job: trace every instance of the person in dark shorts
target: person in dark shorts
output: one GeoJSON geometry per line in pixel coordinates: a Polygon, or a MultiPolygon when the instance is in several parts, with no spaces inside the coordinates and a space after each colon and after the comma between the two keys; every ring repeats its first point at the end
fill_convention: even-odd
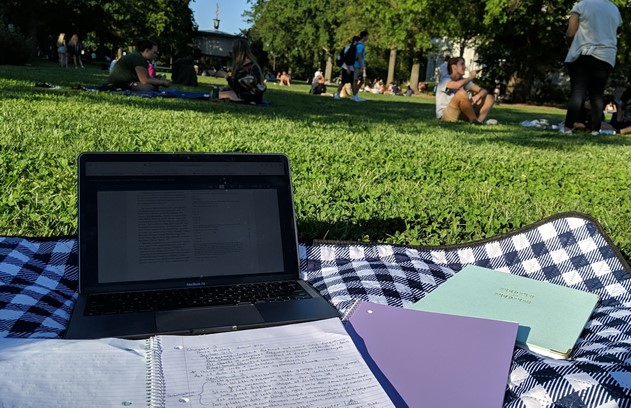
{"type": "MultiPolygon", "coordinates": [[[[354,65],[345,63],[340,67],[342,68],[341,75],[341,79],[337,91],[334,96],[335,99],[340,99],[340,93],[346,84],[351,84],[351,89],[352,89],[354,78],[354,65]]],[[[356,47],[357,43],[359,40],[359,36],[354,36],[352,39],[351,44],[348,45],[347,48],[356,47]]]]}

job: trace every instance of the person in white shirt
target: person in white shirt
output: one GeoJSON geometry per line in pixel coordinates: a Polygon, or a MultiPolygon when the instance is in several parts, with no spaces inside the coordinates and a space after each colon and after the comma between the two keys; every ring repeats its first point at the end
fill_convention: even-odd
{"type": "Polygon", "coordinates": [[[597,135],[601,129],[602,117],[602,112],[604,108],[604,90],[609,76],[615,65],[617,49],[617,30],[622,21],[618,8],[609,0],[581,0],[572,10],[569,18],[566,38],[571,44],[565,60],[570,75],[571,89],[571,94],[568,102],[564,128],[560,129],[562,133],[571,133],[574,125],[578,121],[583,101],[589,96],[591,106],[592,122],[592,132],[597,135]]]}
{"type": "Polygon", "coordinates": [[[449,76],[443,76],[437,87],[436,100],[436,117],[444,121],[453,122],[460,120],[477,123],[481,123],[485,121],[493,106],[494,102],[493,96],[486,90],[472,82],[476,77],[476,70],[471,70],[467,78],[464,77],[466,68],[464,59],[461,57],[457,57],[448,59],[447,66],[449,76]],[[469,99],[469,93],[475,94],[469,99]]]}
{"type": "Polygon", "coordinates": [[[318,68],[314,75],[312,82],[313,82],[317,81],[318,77],[323,76],[323,74],[320,68],[318,68]]]}

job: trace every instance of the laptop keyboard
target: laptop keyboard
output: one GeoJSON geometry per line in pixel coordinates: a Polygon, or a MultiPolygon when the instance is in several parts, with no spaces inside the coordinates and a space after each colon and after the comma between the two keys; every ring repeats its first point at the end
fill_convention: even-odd
{"type": "Polygon", "coordinates": [[[160,311],[200,307],[233,305],[283,301],[310,298],[311,296],[295,281],[283,281],[281,282],[272,282],[196,288],[174,289],[154,291],[101,294],[89,296],[85,314],[89,316],[154,311],[160,311]]]}

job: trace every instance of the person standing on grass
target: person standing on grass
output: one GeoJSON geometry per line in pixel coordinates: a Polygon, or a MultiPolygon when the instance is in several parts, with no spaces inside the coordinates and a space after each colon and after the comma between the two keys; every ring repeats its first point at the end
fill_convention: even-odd
{"type": "Polygon", "coordinates": [[[60,67],[65,68],[69,67],[68,66],[67,45],[65,38],[65,33],[60,33],[56,44],[60,67]]]}
{"type": "Polygon", "coordinates": [[[362,102],[366,100],[359,97],[358,92],[366,78],[365,50],[365,46],[364,44],[368,37],[368,31],[364,30],[359,35],[359,39],[357,43],[356,50],[356,61],[354,65],[354,80],[352,86],[353,95],[351,98],[352,100],[358,102],[362,102]]]}
{"type": "Polygon", "coordinates": [[[168,87],[171,81],[150,77],[148,69],[149,65],[149,61],[153,61],[156,57],[158,52],[158,46],[154,43],[150,41],[140,41],[137,46],[137,51],[129,53],[120,59],[113,67],[108,79],[108,83],[117,88],[135,91],[157,91],[160,86],[168,87]]]}
{"type": "Polygon", "coordinates": [[[571,92],[568,103],[564,126],[561,130],[562,133],[571,133],[579,117],[585,98],[589,96],[591,107],[592,123],[592,134],[600,134],[602,119],[602,113],[604,109],[604,90],[609,76],[615,64],[617,49],[617,29],[623,22],[618,8],[609,0],[582,0],[573,7],[569,18],[566,39],[571,44],[565,60],[570,76],[571,92]]]}
{"type": "MultiPolygon", "coordinates": [[[[334,95],[334,99],[341,99],[341,92],[348,83],[352,87],[353,86],[355,66],[352,64],[344,62],[341,67],[341,79],[339,83],[337,91],[334,95]]],[[[358,36],[354,36],[349,44],[344,49],[345,56],[347,52],[354,47],[356,48],[359,38],[358,36]]]]}
{"type": "Polygon", "coordinates": [[[494,103],[493,96],[484,89],[472,82],[476,77],[476,70],[471,70],[467,78],[464,77],[466,68],[464,58],[460,57],[455,57],[448,60],[447,67],[449,76],[443,77],[437,87],[436,100],[436,117],[444,121],[453,122],[460,120],[476,123],[483,123],[486,119],[492,108],[494,103]],[[469,98],[469,92],[474,93],[473,97],[469,98]]]}
{"type": "Polygon", "coordinates": [[[79,40],[78,34],[73,34],[70,40],[67,45],[68,53],[72,56],[75,68],[78,69],[78,62],[80,67],[84,68],[81,57],[81,54],[83,50],[83,47],[79,40]]]}

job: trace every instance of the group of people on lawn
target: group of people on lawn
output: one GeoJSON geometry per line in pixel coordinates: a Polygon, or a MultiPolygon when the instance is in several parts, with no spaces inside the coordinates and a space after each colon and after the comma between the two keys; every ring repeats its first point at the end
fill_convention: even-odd
{"type": "MultiPolygon", "coordinates": [[[[617,48],[617,29],[622,23],[621,15],[617,7],[609,0],[580,0],[571,11],[565,36],[570,47],[565,60],[570,76],[571,92],[567,107],[566,117],[561,132],[567,135],[578,130],[589,131],[594,135],[618,132],[623,134],[631,133],[631,90],[627,90],[621,98],[620,105],[610,109],[617,111],[609,123],[604,122],[604,112],[605,108],[604,91],[609,76],[615,64],[617,48]]],[[[451,122],[461,120],[477,123],[485,122],[496,98],[472,82],[477,75],[473,69],[465,79],[465,60],[457,56],[446,61],[446,75],[441,74],[436,95],[436,115],[439,119],[451,122]]]]}
{"type": "MultiPolygon", "coordinates": [[[[229,88],[225,88],[219,91],[218,98],[239,102],[257,104],[261,103],[266,86],[263,80],[262,72],[251,51],[246,39],[240,39],[233,41],[232,54],[232,63],[230,72],[224,71],[216,71],[210,74],[212,76],[226,78],[229,88]]],[[[155,60],[158,54],[158,45],[150,41],[142,41],[137,44],[137,51],[128,53],[117,61],[112,67],[108,79],[108,83],[112,88],[135,91],[158,91],[160,87],[170,87],[171,81],[158,77],[150,73],[151,62],[155,60]]]]}
{"type": "MultiPolygon", "coordinates": [[[[566,38],[570,46],[565,60],[570,74],[571,92],[562,133],[570,133],[576,130],[590,130],[594,135],[610,129],[624,133],[631,133],[631,90],[625,93],[611,123],[603,126],[604,96],[605,85],[615,63],[617,48],[617,30],[622,21],[618,8],[609,0],[581,0],[573,8],[569,18],[566,38]]],[[[497,123],[487,119],[495,101],[494,95],[474,83],[478,73],[471,69],[466,76],[465,60],[461,56],[447,59],[441,67],[441,74],[436,91],[436,118],[448,122],[465,121],[475,123],[497,123]]],[[[236,39],[233,46],[231,72],[217,71],[210,75],[226,78],[230,88],[221,91],[219,97],[252,103],[260,103],[266,87],[262,72],[245,39],[236,39]]],[[[115,64],[110,74],[109,82],[119,88],[135,90],[157,90],[159,86],[169,87],[170,81],[149,75],[148,61],[154,61],[158,51],[157,45],[146,40],[139,44],[137,52],[128,54],[115,64]]],[[[368,31],[362,31],[359,36],[354,37],[349,47],[356,49],[354,63],[343,64],[339,86],[334,96],[337,100],[345,84],[351,84],[353,101],[364,101],[356,95],[366,77],[365,52],[364,43],[368,37],[368,31]]],[[[318,94],[326,94],[324,80],[320,74],[310,92],[318,94]]]]}

